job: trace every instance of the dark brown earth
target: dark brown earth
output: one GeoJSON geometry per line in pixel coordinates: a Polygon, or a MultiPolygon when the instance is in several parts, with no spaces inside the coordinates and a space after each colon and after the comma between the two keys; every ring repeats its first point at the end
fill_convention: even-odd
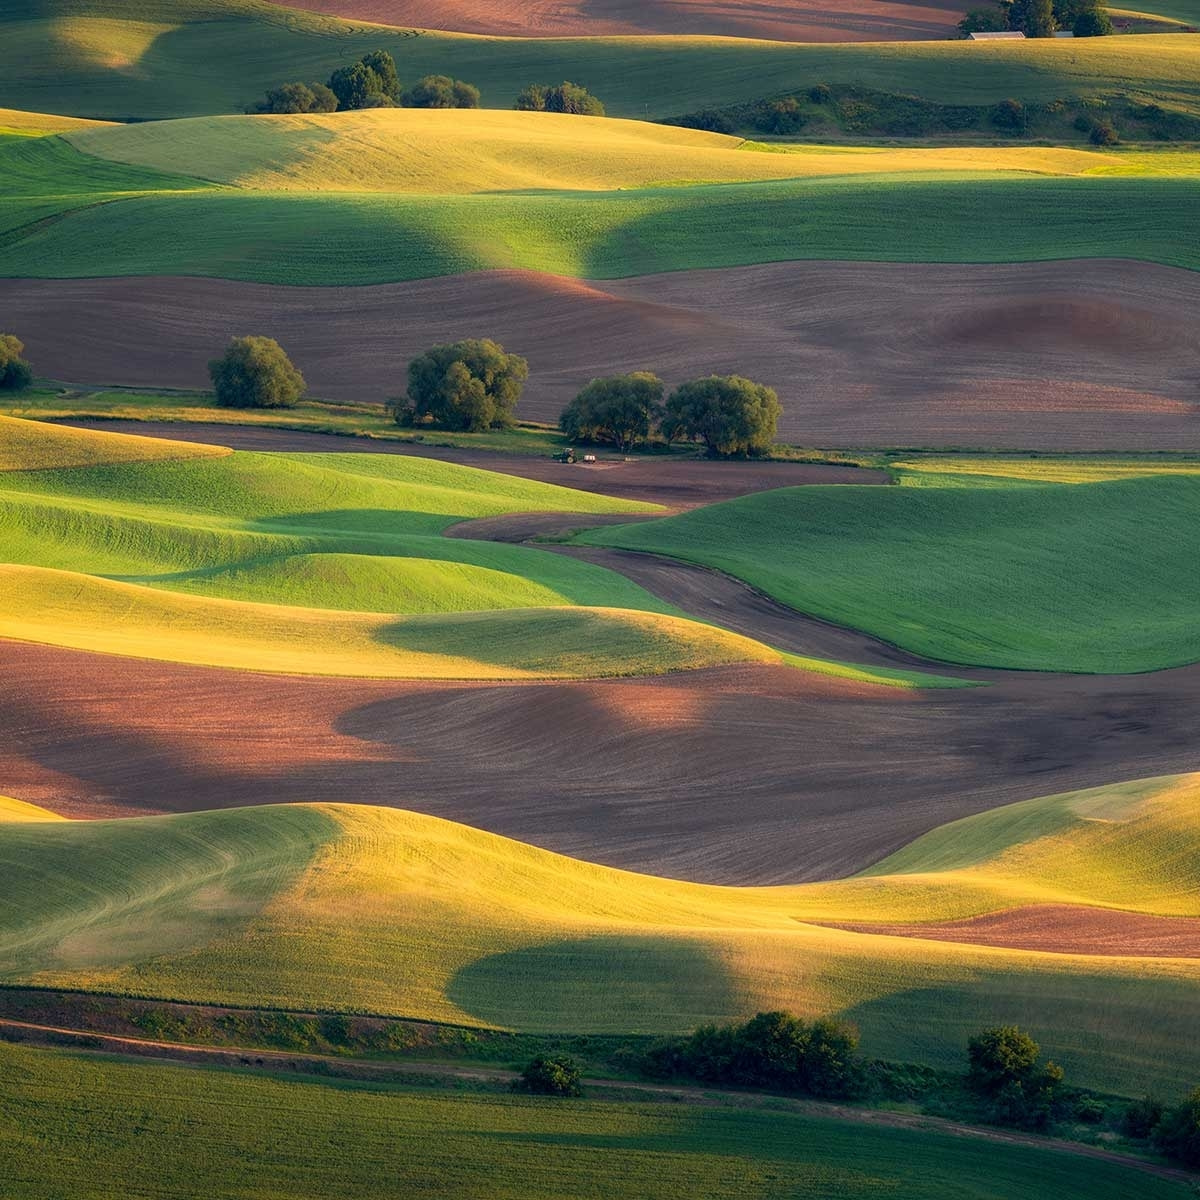
{"type": "Polygon", "coordinates": [[[911,40],[950,37],[961,14],[955,7],[916,0],[851,0],[830,7],[811,0],[287,0],[287,6],[384,24],[471,33],[526,37],[613,36],[648,34],[693,34],[810,42],[911,40]]]}
{"type": "Polygon", "coordinates": [[[292,288],[201,279],[0,280],[0,327],[19,326],[31,357],[45,375],[79,384],[193,388],[207,387],[207,361],[226,339],[249,330],[276,337],[292,352],[316,396],[378,403],[401,390],[408,358],[434,342],[486,333],[529,358],[532,372],[520,415],[554,421],[566,401],[590,378],[623,370],[653,369],[670,384],[701,373],[743,371],[777,388],[785,407],[780,436],[801,445],[1143,450],[1200,450],[1200,371],[1193,348],[1200,343],[1200,273],[1142,263],[1092,260],[1052,263],[994,265],[799,263],[667,274],[593,284],[525,272],[493,272],[376,287],[292,288]]]}
{"type": "Polygon", "coordinates": [[[837,924],[838,928],[861,932],[1031,950],[1090,955],[1148,957],[1200,957],[1200,918],[1170,917],[1065,904],[1048,904],[1027,906],[957,921],[927,924],[837,924]]]}

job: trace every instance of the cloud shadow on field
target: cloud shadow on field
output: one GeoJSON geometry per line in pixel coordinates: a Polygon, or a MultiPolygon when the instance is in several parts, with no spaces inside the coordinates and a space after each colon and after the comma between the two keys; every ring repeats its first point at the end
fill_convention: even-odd
{"type": "Polygon", "coordinates": [[[549,942],[482,958],[461,969],[449,983],[447,998],[475,1019],[498,1026],[530,1029],[633,1033],[689,1030],[704,1023],[731,1019],[742,1014],[742,993],[724,960],[702,941],[681,937],[608,934],[549,942]]]}

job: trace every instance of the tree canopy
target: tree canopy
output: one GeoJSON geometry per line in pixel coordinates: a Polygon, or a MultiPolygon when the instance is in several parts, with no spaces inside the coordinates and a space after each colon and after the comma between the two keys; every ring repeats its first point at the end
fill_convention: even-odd
{"type": "Polygon", "coordinates": [[[739,376],[713,376],[682,384],[667,400],[661,428],[668,441],[682,439],[702,442],[713,456],[752,456],[767,452],[774,443],[781,406],[774,390],[739,376]]]}
{"type": "Polygon", "coordinates": [[[432,75],[424,77],[401,93],[401,102],[404,107],[421,108],[479,108],[481,95],[479,89],[468,83],[443,75],[432,75]]]}
{"type": "Polygon", "coordinates": [[[559,425],[569,438],[582,441],[610,443],[623,451],[647,440],[661,415],[664,386],[659,377],[647,372],[638,372],[627,375],[593,379],[562,412],[559,425]]]}
{"type": "Polygon", "coordinates": [[[524,1068],[519,1079],[513,1083],[515,1089],[539,1094],[572,1097],[581,1095],[582,1070],[577,1062],[567,1055],[538,1055],[524,1068]]]}
{"type": "Polygon", "coordinates": [[[1001,1124],[1035,1127],[1042,1127],[1050,1121],[1063,1075],[1062,1069],[1051,1062],[1039,1065],[1040,1047],[1031,1036],[1015,1026],[999,1026],[985,1030],[968,1041],[968,1085],[987,1101],[987,1118],[1001,1124]]]}
{"type": "Polygon", "coordinates": [[[580,115],[605,116],[605,108],[601,101],[589,93],[586,89],[568,81],[556,85],[531,85],[523,90],[518,97],[515,106],[518,110],[555,112],[580,115]]]}
{"type": "Polygon", "coordinates": [[[428,423],[452,430],[477,431],[510,426],[528,374],[528,364],[524,358],[507,352],[495,341],[473,339],[433,347],[409,363],[407,401],[393,401],[390,406],[397,423],[405,425],[428,423]]]}
{"type": "Polygon", "coordinates": [[[25,346],[14,334],[0,334],[0,390],[19,390],[29,386],[33,379],[32,367],[22,356],[25,346]]]}
{"type": "Polygon", "coordinates": [[[336,95],[339,110],[351,110],[399,104],[401,89],[394,60],[388,51],[378,50],[365,55],[354,64],[334,70],[327,87],[336,95]]]}
{"type": "Polygon", "coordinates": [[[233,339],[223,357],[210,362],[209,367],[217,404],[222,407],[243,408],[285,408],[294,406],[306,389],[306,382],[276,340],[267,337],[249,336],[233,339]]]}
{"type": "Polygon", "coordinates": [[[337,96],[324,84],[293,82],[268,91],[264,100],[256,105],[254,111],[261,113],[289,114],[334,112],[338,106],[337,96]]]}

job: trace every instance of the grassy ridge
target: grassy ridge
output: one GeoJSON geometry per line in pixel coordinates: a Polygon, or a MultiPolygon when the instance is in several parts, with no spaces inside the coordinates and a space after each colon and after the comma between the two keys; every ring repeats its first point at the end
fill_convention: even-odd
{"type": "Polygon", "coordinates": [[[221,457],[229,452],[222,448],[163,439],[112,434],[32,423],[0,415],[0,472],[41,470],[135,462],[221,457]]]}
{"type": "Polygon", "coordinates": [[[1200,965],[1184,960],[1071,957],[843,932],[814,922],[934,920],[1044,902],[1118,906],[1154,913],[1197,915],[1200,878],[1199,782],[1188,776],[1058,797],[999,810],[929,835],[866,876],[834,883],[771,888],[721,888],[641,876],[578,862],[435,818],[374,808],[296,806],[114,822],[10,823],[0,844],[2,979],[275,1007],[351,1009],[539,1031],[664,1032],[773,1007],[847,1015],[860,1024],[869,1053],[938,1065],[954,1063],[970,1029],[1018,1015],[1080,1083],[1129,1093],[1186,1083],[1200,1071],[1200,1049],[1186,1033],[1200,990],[1200,965]],[[202,930],[220,929],[198,943],[193,912],[202,930]]]}
{"type": "Polygon", "coordinates": [[[207,0],[178,4],[165,0],[17,0],[5,8],[5,35],[0,44],[0,104],[97,117],[154,117],[215,114],[240,110],[271,86],[292,78],[325,79],[334,68],[380,46],[393,52],[403,79],[444,72],[477,83],[488,107],[508,108],[521,87],[544,76],[577,80],[602,96],[614,116],[662,117],[705,107],[740,103],[818,83],[865,85],[947,103],[986,104],[1011,96],[1034,100],[1126,91],[1194,109],[1200,101],[1200,38],[1186,34],[1164,39],[1113,37],[1067,46],[1052,41],[985,47],[964,43],[802,45],[700,37],[583,38],[536,41],[389,30],[243,0],[207,0]]]}
{"type": "Polygon", "coordinates": [[[1188,1188],[1126,1168],[1038,1147],[1005,1146],[1003,1172],[996,1172],[995,1145],[929,1130],[902,1130],[756,1107],[707,1109],[656,1103],[558,1102],[490,1095],[460,1095],[367,1085],[348,1086],[108,1060],[60,1051],[1,1046],[0,1051],[0,1167],[10,1200],[48,1200],[46,1178],[53,1177],[59,1195],[88,1200],[145,1193],[172,1200],[204,1200],[229,1194],[230,1164],[236,1165],[238,1200],[273,1200],[318,1194],[331,1200],[382,1200],[400,1195],[508,1200],[591,1200],[595,1197],[708,1200],[813,1200],[834,1195],[844,1200],[923,1200],[934,1192],[970,1200],[1025,1200],[1048,1193],[1069,1200],[1183,1200],[1188,1188]]]}
{"type": "Polygon", "coordinates": [[[859,628],[932,658],[1000,667],[1106,673],[1153,670],[1200,660],[1200,636],[1195,619],[1195,563],[1200,555],[1200,480],[1193,475],[1161,476],[1068,486],[984,480],[972,487],[936,486],[954,478],[928,475],[928,487],[781,489],[647,524],[598,530],[580,535],[582,541],[664,554],[735,574],[798,610],[859,628]]]}

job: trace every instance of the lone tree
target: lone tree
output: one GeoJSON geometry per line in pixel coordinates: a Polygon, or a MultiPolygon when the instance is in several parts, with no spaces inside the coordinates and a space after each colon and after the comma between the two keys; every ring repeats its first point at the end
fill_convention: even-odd
{"type": "Polygon", "coordinates": [[[1166,1154],[1191,1167],[1200,1167],[1200,1088],[1196,1088],[1179,1106],[1168,1109],[1163,1115],[1155,1130],[1155,1139],[1160,1149],[1166,1154]]]}
{"type": "Polygon", "coordinates": [[[511,426],[514,421],[514,411],[528,376],[528,363],[523,357],[508,353],[495,341],[484,339],[435,346],[411,362],[408,369],[407,400],[393,401],[389,406],[397,423],[403,425],[430,423],[450,430],[477,431],[511,426]]]}
{"type": "Polygon", "coordinates": [[[712,456],[756,456],[768,452],[775,439],[778,420],[782,410],[774,390],[739,376],[714,376],[686,383],[674,391],[666,403],[661,429],[668,442],[681,439],[703,442],[712,456]]]}
{"type": "Polygon", "coordinates": [[[336,96],[339,110],[350,110],[398,105],[401,95],[401,88],[394,60],[388,51],[378,50],[365,55],[354,64],[335,70],[327,86],[336,96]]]}
{"type": "Polygon", "coordinates": [[[285,408],[294,406],[306,389],[305,380],[275,339],[258,336],[233,338],[223,358],[209,362],[209,369],[218,406],[235,408],[285,408]]]}
{"type": "Polygon", "coordinates": [[[569,1097],[582,1095],[582,1071],[578,1063],[567,1055],[539,1055],[528,1064],[513,1085],[514,1089],[540,1094],[569,1097]]]}
{"type": "Polygon", "coordinates": [[[258,103],[252,111],[259,113],[280,114],[323,113],[336,111],[338,104],[337,96],[324,84],[293,82],[268,91],[264,100],[258,103]]]}
{"type": "Polygon", "coordinates": [[[443,75],[431,75],[424,77],[402,92],[401,99],[403,106],[412,108],[471,109],[480,107],[481,94],[479,89],[468,83],[443,75]]]}
{"type": "Polygon", "coordinates": [[[33,380],[33,374],[31,364],[23,358],[24,344],[13,334],[0,334],[0,390],[20,390],[30,386],[33,380]]]}
{"type": "Polygon", "coordinates": [[[1058,1088],[1063,1079],[1063,1070],[1051,1062],[1039,1065],[1040,1047],[1032,1037],[1014,1025],[986,1029],[968,1041],[968,1085],[988,1102],[987,1116],[996,1123],[1041,1128],[1052,1118],[1058,1088]]]}
{"type": "Polygon", "coordinates": [[[623,452],[648,439],[662,412],[664,385],[656,375],[645,372],[592,380],[563,411],[560,420],[561,429],[572,440],[611,443],[623,452]]]}
{"type": "Polygon", "coordinates": [[[515,106],[518,110],[555,112],[580,115],[605,116],[605,108],[601,101],[589,93],[586,89],[568,81],[556,85],[531,85],[523,90],[518,97],[515,106]]]}

